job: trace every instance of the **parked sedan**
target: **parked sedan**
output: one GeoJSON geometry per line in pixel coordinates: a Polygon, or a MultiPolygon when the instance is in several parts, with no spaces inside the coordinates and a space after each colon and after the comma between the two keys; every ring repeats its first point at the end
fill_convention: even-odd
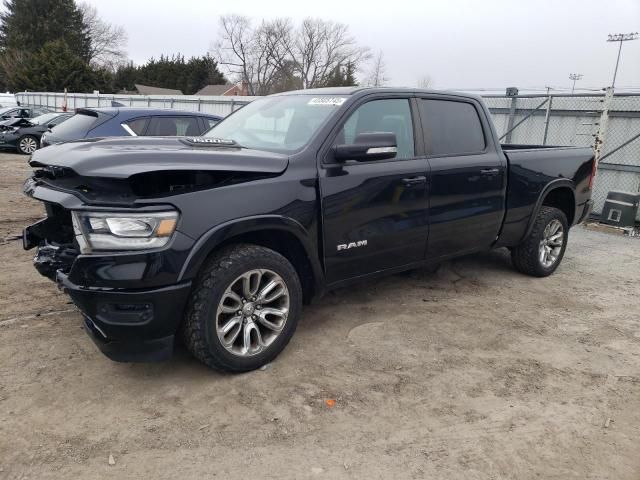
{"type": "Polygon", "coordinates": [[[36,151],[39,145],[43,133],[70,118],[74,113],[47,113],[32,119],[20,118],[16,118],[9,120],[0,123],[0,148],[8,148],[15,149],[22,154],[29,155],[36,151]]]}
{"type": "Polygon", "coordinates": [[[51,112],[49,109],[41,107],[6,107],[0,109],[0,120],[4,121],[9,120],[16,118],[34,118],[43,114],[51,112]]]}
{"type": "Polygon", "coordinates": [[[53,144],[89,138],[132,136],[199,136],[216,124],[222,117],[196,112],[188,112],[165,109],[133,108],[113,108],[85,108],[77,109],[75,115],[61,125],[54,127],[51,131],[44,134],[41,139],[41,148],[53,144]]]}

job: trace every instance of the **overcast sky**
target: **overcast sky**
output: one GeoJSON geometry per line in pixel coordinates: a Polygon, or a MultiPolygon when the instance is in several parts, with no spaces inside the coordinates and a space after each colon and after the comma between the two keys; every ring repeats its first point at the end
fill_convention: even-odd
{"type": "MultiPolygon", "coordinates": [[[[241,0],[234,2],[194,0],[89,0],[105,20],[122,25],[128,31],[128,54],[135,63],[144,63],[149,57],[180,52],[186,56],[206,54],[217,34],[219,16],[230,12],[247,15],[257,19],[285,16],[297,21],[310,16],[347,23],[358,42],[384,54],[390,85],[416,85],[420,77],[427,75],[433,79],[433,88],[486,89],[514,86],[524,88],[570,88],[569,72],[585,74],[578,86],[597,88],[610,84],[616,59],[618,44],[606,43],[607,33],[626,33],[640,31],[640,0],[438,0],[367,2],[336,0],[306,1],[241,0]]],[[[616,86],[640,88],[640,40],[625,43],[616,86]]]]}

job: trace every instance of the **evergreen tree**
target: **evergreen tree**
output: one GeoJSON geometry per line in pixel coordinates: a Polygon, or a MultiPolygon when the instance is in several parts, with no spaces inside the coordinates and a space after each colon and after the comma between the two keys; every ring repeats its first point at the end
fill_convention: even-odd
{"type": "Polygon", "coordinates": [[[116,91],[133,91],[135,88],[135,83],[143,83],[138,81],[138,68],[131,62],[118,67],[114,75],[113,83],[113,87],[116,91]]]}
{"type": "Polygon", "coordinates": [[[217,63],[213,58],[207,55],[202,57],[193,57],[186,61],[183,55],[178,54],[170,57],[162,55],[159,59],[152,58],[144,65],[137,67],[131,63],[118,68],[115,74],[114,83],[115,90],[133,90],[136,84],[140,84],[181,90],[184,94],[193,94],[208,84],[224,84],[226,80],[218,68],[217,63]]]}
{"type": "Polygon", "coordinates": [[[343,86],[357,86],[358,84],[357,80],[355,76],[356,68],[356,64],[353,62],[347,62],[345,69],[344,80],[343,86]]]}
{"type": "Polygon", "coordinates": [[[207,55],[202,57],[194,57],[190,58],[186,65],[185,76],[183,80],[183,87],[181,90],[186,94],[193,94],[202,88],[207,85],[223,84],[227,82],[223,74],[218,70],[216,61],[211,56],[207,55]]]}
{"type": "Polygon", "coordinates": [[[339,65],[335,67],[332,73],[328,76],[327,80],[323,86],[328,87],[353,86],[357,86],[358,84],[355,76],[356,66],[354,62],[347,62],[346,66],[339,65]]]}
{"type": "Polygon", "coordinates": [[[63,39],[45,43],[43,47],[37,52],[23,56],[21,61],[16,64],[11,76],[9,85],[12,90],[24,89],[35,91],[60,91],[66,87],[71,91],[90,91],[108,86],[105,78],[92,70],[89,65],[73,52],[63,39]]]}
{"type": "Polygon", "coordinates": [[[30,54],[37,52],[49,41],[63,40],[68,45],[72,53],[84,60],[88,60],[90,49],[90,40],[82,14],[73,0],[5,0],[3,10],[0,14],[0,51],[13,50],[23,51],[30,54]]]}

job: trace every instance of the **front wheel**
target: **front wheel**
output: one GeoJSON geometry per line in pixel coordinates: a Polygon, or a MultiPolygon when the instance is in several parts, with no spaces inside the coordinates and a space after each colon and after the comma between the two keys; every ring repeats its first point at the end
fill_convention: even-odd
{"type": "Polygon", "coordinates": [[[18,140],[17,147],[18,152],[25,155],[30,155],[34,153],[38,148],[38,140],[36,137],[29,135],[25,135],[18,140]]]}
{"type": "Polygon", "coordinates": [[[516,269],[521,272],[532,276],[543,277],[550,275],[555,271],[561,262],[567,246],[569,226],[566,216],[561,210],[553,207],[543,206],[538,213],[533,227],[528,237],[519,245],[511,250],[512,261],[516,269]]]}
{"type": "Polygon", "coordinates": [[[239,244],[225,249],[214,255],[204,267],[195,285],[188,305],[182,332],[186,346],[197,359],[214,369],[230,372],[242,372],[256,369],[273,360],[286,346],[294,333],[302,308],[302,290],[296,270],[286,258],[271,249],[255,245],[239,244]]]}

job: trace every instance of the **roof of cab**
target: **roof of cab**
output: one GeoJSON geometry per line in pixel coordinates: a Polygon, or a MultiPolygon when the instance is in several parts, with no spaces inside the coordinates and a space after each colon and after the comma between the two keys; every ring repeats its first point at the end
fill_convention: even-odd
{"type": "Polygon", "coordinates": [[[327,87],[302,90],[297,90],[280,93],[275,95],[326,95],[347,96],[359,94],[383,93],[418,94],[416,93],[435,95],[449,95],[469,98],[480,99],[480,97],[476,95],[462,92],[442,90],[430,90],[417,88],[403,87],[373,87],[356,86],[352,87],[327,87]]]}

